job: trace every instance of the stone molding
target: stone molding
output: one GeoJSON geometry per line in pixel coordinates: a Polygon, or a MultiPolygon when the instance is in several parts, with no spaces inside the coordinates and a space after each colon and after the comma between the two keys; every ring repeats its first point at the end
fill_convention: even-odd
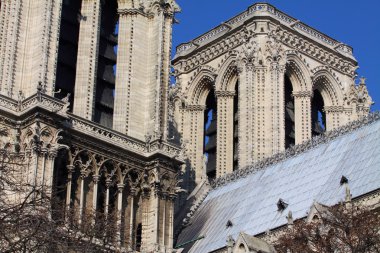
{"type": "Polygon", "coordinates": [[[180,160],[180,148],[168,142],[160,140],[154,140],[147,142],[140,141],[108,128],[102,126],[98,124],[75,115],[68,112],[69,103],[67,99],[60,100],[49,96],[43,93],[38,93],[24,100],[21,97],[19,101],[0,95],[0,102],[1,110],[5,111],[19,117],[36,108],[44,109],[50,112],[56,113],[61,116],[66,118],[69,126],[74,130],[81,132],[81,133],[89,136],[96,137],[106,142],[130,151],[133,152],[137,152],[146,157],[156,154],[162,154],[171,157],[175,157],[180,160]]]}
{"type": "Polygon", "coordinates": [[[218,90],[220,91],[215,91],[215,96],[219,98],[220,97],[233,97],[237,94],[236,93],[235,91],[222,90],[218,90]]]}
{"type": "MultiPolygon", "coordinates": [[[[328,66],[339,72],[350,76],[354,76],[356,71],[355,60],[351,54],[348,61],[346,54],[340,55],[336,48],[345,47],[345,45],[321,34],[315,31],[313,34],[319,34],[318,36],[306,38],[301,35],[304,35],[293,28],[272,24],[273,28],[269,33],[274,38],[283,44],[291,48],[296,48],[304,54],[320,62],[327,63],[328,66]],[[329,41],[325,47],[316,43],[312,43],[315,41],[319,42],[324,41],[329,41]],[[318,40],[318,38],[327,38],[323,40],[318,40]]],[[[199,65],[204,64],[237,47],[246,43],[248,38],[252,37],[256,34],[244,25],[240,24],[234,28],[234,33],[217,33],[218,37],[225,36],[224,40],[217,40],[211,43],[207,36],[220,30],[225,31],[229,31],[223,24],[217,31],[215,29],[205,34],[206,38],[195,39],[189,44],[182,44],[177,48],[187,48],[176,55],[174,59],[174,63],[178,71],[182,73],[186,73],[191,71],[199,65]],[[202,48],[198,50],[201,46],[202,48]],[[188,51],[188,53],[183,53],[188,51]]],[[[303,24],[304,29],[301,31],[307,30],[311,28],[303,24]]],[[[299,22],[295,27],[301,26],[299,22]]]]}
{"type": "Polygon", "coordinates": [[[352,57],[352,49],[351,47],[333,39],[326,35],[316,30],[294,18],[282,12],[269,4],[257,3],[248,8],[248,10],[223,23],[217,27],[188,43],[183,43],[177,47],[176,55],[180,55],[201,44],[212,41],[234,28],[240,25],[254,16],[268,16],[273,18],[292,29],[300,33],[302,33],[324,45],[347,57],[352,57]]]}
{"type": "Polygon", "coordinates": [[[313,92],[311,91],[301,91],[297,92],[293,92],[293,97],[298,98],[312,98],[313,96],[313,92]]]}

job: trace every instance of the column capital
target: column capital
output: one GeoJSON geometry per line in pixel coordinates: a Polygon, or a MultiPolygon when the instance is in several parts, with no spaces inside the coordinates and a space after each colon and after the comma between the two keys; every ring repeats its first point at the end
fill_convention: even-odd
{"type": "Polygon", "coordinates": [[[93,175],[93,181],[94,183],[98,183],[100,178],[100,175],[93,175]]]}
{"type": "Polygon", "coordinates": [[[313,96],[313,92],[311,91],[296,91],[298,92],[293,92],[292,95],[294,98],[312,98],[313,96]]]}
{"type": "Polygon", "coordinates": [[[325,106],[324,109],[325,112],[328,113],[342,113],[344,110],[343,106],[325,106]]]}
{"type": "Polygon", "coordinates": [[[236,93],[235,91],[226,91],[218,90],[220,91],[215,91],[215,95],[217,98],[220,97],[233,97],[237,94],[236,93]]]}
{"type": "Polygon", "coordinates": [[[145,17],[146,16],[147,16],[142,10],[135,8],[119,8],[118,11],[117,11],[120,16],[135,15],[141,15],[145,17]]]}
{"type": "Polygon", "coordinates": [[[120,184],[117,184],[117,188],[119,193],[122,192],[125,186],[126,185],[122,183],[118,183],[120,184]]]}
{"type": "Polygon", "coordinates": [[[186,109],[190,111],[204,111],[206,108],[206,106],[204,105],[187,105],[186,109]]]}

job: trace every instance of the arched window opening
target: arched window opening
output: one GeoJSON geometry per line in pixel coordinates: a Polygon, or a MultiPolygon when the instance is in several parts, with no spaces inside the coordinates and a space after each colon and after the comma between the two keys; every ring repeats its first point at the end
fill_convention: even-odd
{"type": "Polygon", "coordinates": [[[204,155],[207,156],[207,167],[206,172],[209,179],[214,179],[216,176],[216,154],[217,122],[217,106],[214,91],[210,91],[206,100],[206,108],[204,116],[205,127],[204,128],[205,133],[204,136],[204,155]]]}
{"type": "Polygon", "coordinates": [[[312,102],[312,136],[315,136],[323,134],[326,130],[326,115],[324,111],[324,101],[322,96],[319,90],[315,90],[312,102]]]}
{"type": "Polygon", "coordinates": [[[64,219],[65,205],[67,189],[66,186],[68,178],[68,172],[67,168],[68,162],[68,154],[67,150],[61,149],[58,153],[57,157],[56,157],[54,162],[53,181],[52,204],[52,218],[56,221],[63,221],[64,219]]]}
{"type": "Polygon", "coordinates": [[[238,253],[245,253],[246,251],[244,244],[240,244],[238,248],[238,253]]]}
{"type": "Polygon", "coordinates": [[[136,233],[136,251],[140,251],[141,250],[142,234],[142,225],[140,222],[137,226],[136,233]]]}
{"type": "Polygon", "coordinates": [[[71,95],[69,98],[70,105],[69,110],[72,111],[76,73],[76,68],[78,49],[79,33],[80,23],[83,18],[81,14],[81,8],[82,2],[81,0],[73,1],[64,0],[62,4],[59,44],[55,86],[55,97],[61,99],[65,97],[70,93],[71,95]]]}
{"type": "Polygon", "coordinates": [[[295,145],[295,116],[294,97],[292,96],[293,90],[293,86],[288,75],[285,75],[285,148],[289,148],[291,146],[295,145]]]}
{"type": "Polygon", "coordinates": [[[117,10],[118,6],[116,0],[106,1],[102,1],[102,8],[100,32],[100,37],[97,73],[96,89],[95,112],[94,121],[104,126],[112,128],[114,103],[115,81],[117,54],[118,17],[117,10]]]}
{"type": "Polygon", "coordinates": [[[235,86],[234,106],[233,110],[234,116],[233,135],[233,146],[233,170],[237,170],[238,168],[238,125],[238,121],[239,117],[238,112],[238,90],[239,82],[238,80],[235,86]]]}

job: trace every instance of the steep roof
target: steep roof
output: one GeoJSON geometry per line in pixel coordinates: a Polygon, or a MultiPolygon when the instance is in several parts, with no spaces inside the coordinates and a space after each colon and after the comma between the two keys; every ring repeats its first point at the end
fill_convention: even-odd
{"type": "Polygon", "coordinates": [[[314,201],[327,205],[333,205],[345,199],[345,187],[341,185],[342,176],[347,177],[353,198],[358,197],[373,191],[380,189],[380,114],[376,113],[363,120],[354,122],[349,125],[286,151],[284,155],[278,155],[252,167],[225,177],[218,180],[209,194],[194,214],[189,225],[182,232],[179,237],[178,244],[184,243],[200,236],[204,236],[204,238],[195,242],[189,252],[206,253],[224,247],[228,236],[231,235],[236,240],[240,232],[244,232],[250,235],[256,235],[287,224],[286,216],[290,210],[294,219],[305,218],[314,201]],[[287,205],[283,211],[279,211],[278,203],[281,198],[287,205]],[[226,225],[228,221],[233,224],[226,225]]]}

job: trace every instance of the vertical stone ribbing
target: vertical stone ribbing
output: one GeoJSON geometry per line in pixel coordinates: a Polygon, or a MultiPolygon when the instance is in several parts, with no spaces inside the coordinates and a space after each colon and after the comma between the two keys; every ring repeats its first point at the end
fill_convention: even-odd
{"type": "Polygon", "coordinates": [[[82,1],[80,30],[79,35],[76,78],[75,85],[75,91],[73,113],[87,119],[92,120],[94,115],[95,99],[96,85],[97,59],[99,43],[99,32],[101,20],[101,5],[100,0],[84,0],[82,1]]]}
{"type": "Polygon", "coordinates": [[[206,174],[203,154],[204,144],[204,116],[205,106],[193,105],[188,105],[187,108],[186,116],[189,120],[188,128],[184,131],[184,139],[189,140],[188,150],[188,154],[190,162],[191,168],[195,169],[195,177],[198,184],[202,178],[204,178],[206,174]]]}
{"type": "Polygon", "coordinates": [[[229,173],[233,172],[233,145],[230,144],[233,143],[234,135],[233,131],[234,117],[233,105],[235,92],[223,91],[216,91],[217,101],[217,116],[217,143],[216,176],[217,178],[229,173]]]}
{"type": "Polygon", "coordinates": [[[57,53],[60,12],[62,0],[49,0],[44,2],[20,0],[21,1],[6,1],[2,4],[0,18],[1,29],[0,52],[1,57],[0,64],[0,82],[1,94],[17,99],[18,91],[22,91],[24,98],[33,95],[37,90],[38,83],[42,82],[42,91],[51,95],[54,88],[54,82],[55,64],[57,53]]]}
{"type": "Polygon", "coordinates": [[[271,143],[267,143],[268,147],[266,154],[267,155],[278,153],[285,149],[285,115],[284,80],[284,74],[285,68],[277,63],[279,62],[273,62],[270,67],[270,82],[268,85],[269,92],[265,98],[269,100],[270,104],[266,109],[272,113],[270,113],[271,129],[271,136],[267,136],[271,141],[271,143]]]}
{"type": "Polygon", "coordinates": [[[15,98],[18,92],[14,88],[15,85],[14,82],[16,67],[16,52],[19,42],[19,31],[21,16],[21,9],[22,1],[6,1],[3,3],[2,10],[4,7],[4,27],[2,27],[2,38],[3,36],[1,51],[0,67],[1,89],[1,94],[7,96],[15,98]]]}
{"type": "Polygon", "coordinates": [[[58,56],[60,28],[61,21],[62,7],[62,0],[53,0],[51,6],[51,10],[50,20],[47,26],[50,27],[49,33],[47,35],[47,47],[46,51],[47,55],[46,64],[46,68],[42,82],[46,84],[46,93],[49,95],[54,96],[55,85],[57,64],[58,56]]]}
{"type": "Polygon", "coordinates": [[[6,41],[8,37],[7,35],[7,31],[9,23],[9,14],[8,16],[10,6],[9,1],[2,1],[0,8],[0,25],[1,29],[0,30],[0,94],[4,94],[3,91],[4,87],[3,80],[3,73],[4,61],[6,57],[5,47],[6,41]]]}
{"type": "Polygon", "coordinates": [[[251,139],[252,139],[252,153],[251,164],[255,161],[263,158],[267,152],[268,146],[271,145],[266,143],[271,140],[267,136],[265,128],[272,128],[268,123],[267,113],[266,109],[268,102],[266,98],[266,79],[267,71],[266,67],[259,66],[254,68],[254,89],[256,92],[253,97],[254,98],[252,109],[253,107],[255,112],[252,116],[253,119],[251,123],[254,129],[251,139]]]}
{"type": "Polygon", "coordinates": [[[134,49],[134,41],[135,33],[134,29],[135,17],[131,14],[121,13],[120,9],[121,7],[119,2],[119,24],[118,47],[118,54],[117,52],[118,63],[116,67],[115,101],[114,106],[113,128],[123,133],[128,133],[129,123],[129,112],[131,104],[130,97],[130,93],[132,82],[132,78],[133,58],[132,53],[134,49]]]}
{"type": "Polygon", "coordinates": [[[310,139],[312,134],[311,117],[311,99],[312,95],[311,92],[299,92],[297,93],[293,93],[295,104],[295,144],[299,144],[310,139]]]}
{"type": "Polygon", "coordinates": [[[254,95],[252,92],[253,79],[252,81],[253,73],[253,68],[251,64],[240,67],[239,80],[239,89],[238,94],[239,98],[239,119],[238,123],[239,135],[239,140],[238,163],[239,169],[244,167],[250,164],[252,160],[252,144],[251,138],[253,129],[251,123],[252,121],[251,116],[256,112],[252,111],[255,109],[252,106],[252,100],[254,95]]]}
{"type": "Polygon", "coordinates": [[[132,137],[142,140],[146,140],[146,136],[152,136],[154,140],[159,138],[166,139],[167,135],[168,122],[168,104],[167,106],[170,74],[170,56],[173,16],[175,11],[175,7],[168,5],[162,5],[155,1],[144,3],[145,7],[144,9],[139,8],[134,1],[123,0],[119,0],[118,12],[120,16],[119,23],[118,61],[116,73],[115,102],[113,128],[132,137]]]}

